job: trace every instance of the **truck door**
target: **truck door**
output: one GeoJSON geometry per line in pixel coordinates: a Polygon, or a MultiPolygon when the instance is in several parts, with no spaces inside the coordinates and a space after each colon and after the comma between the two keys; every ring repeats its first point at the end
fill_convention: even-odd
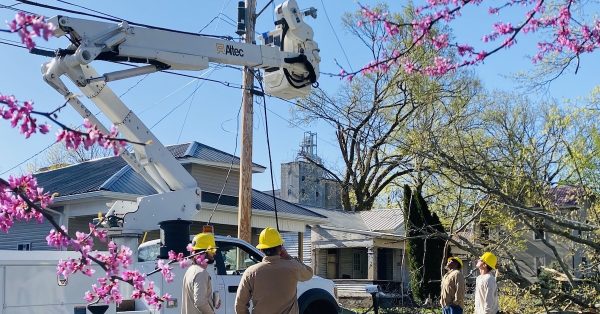
{"type": "Polygon", "coordinates": [[[247,247],[243,245],[233,242],[218,241],[217,243],[218,249],[218,253],[215,262],[217,265],[217,272],[222,279],[224,284],[225,294],[225,299],[223,305],[227,305],[228,313],[235,313],[235,299],[238,287],[243,273],[248,267],[261,261],[262,257],[258,254],[247,247]]]}
{"type": "Polygon", "coordinates": [[[213,265],[209,265],[208,270],[210,270],[213,294],[218,294],[218,298],[221,299],[221,305],[219,309],[215,309],[215,314],[219,314],[234,313],[227,311],[225,300],[226,291],[223,281],[223,276],[217,275],[218,271],[217,270],[216,261],[213,265]]]}

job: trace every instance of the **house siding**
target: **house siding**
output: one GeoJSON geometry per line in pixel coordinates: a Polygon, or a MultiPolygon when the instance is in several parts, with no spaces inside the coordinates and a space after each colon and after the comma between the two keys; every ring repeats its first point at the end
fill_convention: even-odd
{"type": "MultiPolygon", "coordinates": [[[[298,256],[298,232],[284,232],[281,234],[284,241],[284,245],[286,249],[291,256],[298,256]]],[[[303,262],[307,265],[312,265],[312,255],[311,232],[311,228],[308,226],[303,234],[303,262]]]]}
{"type": "MultiPolygon", "coordinates": [[[[198,186],[204,191],[216,193],[220,193],[223,188],[223,185],[227,176],[228,169],[204,166],[193,164],[195,165],[185,165],[185,167],[192,175],[198,183],[198,186]]],[[[232,169],[227,180],[227,183],[223,192],[226,195],[237,196],[239,188],[239,171],[236,169],[232,169]]]]}
{"type": "MultiPolygon", "coordinates": [[[[17,250],[19,244],[30,244],[30,250],[38,250],[51,251],[56,250],[55,248],[48,246],[46,239],[45,239],[49,232],[53,227],[48,221],[44,220],[42,224],[35,222],[37,221],[23,222],[19,221],[14,223],[8,233],[0,233],[0,250],[17,250]]],[[[58,221],[57,217],[54,218],[58,221]]]]}

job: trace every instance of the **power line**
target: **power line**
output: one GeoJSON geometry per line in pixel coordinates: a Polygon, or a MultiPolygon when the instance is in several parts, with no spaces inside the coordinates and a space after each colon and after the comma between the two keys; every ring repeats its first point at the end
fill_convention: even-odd
{"type": "Polygon", "coordinates": [[[139,23],[122,19],[114,18],[93,14],[87,13],[80,11],[39,3],[33,1],[25,0],[18,0],[19,2],[33,6],[45,8],[60,11],[87,16],[93,17],[114,22],[120,22],[125,21],[131,25],[143,27],[151,29],[161,30],[176,33],[198,36],[217,38],[227,40],[233,40],[234,38],[230,36],[224,36],[205,34],[201,34],[160,27],[147,24],[139,23]]]}
{"type": "MultiPolygon", "coordinates": [[[[176,106],[172,109],[166,114],[157,121],[157,122],[149,128],[152,129],[161,122],[173,112],[187,102],[187,100],[193,97],[198,90],[199,88],[203,86],[203,84],[199,84],[186,99],[183,100],[180,104],[176,106]]],[[[214,67],[213,70],[208,74],[206,75],[210,75],[213,71],[214,73],[214,67]]]]}
{"type": "Polygon", "coordinates": [[[55,0],[57,1],[66,4],[84,9],[92,12],[104,15],[108,17],[120,20],[124,20],[123,19],[116,16],[112,15],[99,11],[92,9],[79,5],[69,2],[62,0],[55,0]]]}
{"type": "Polygon", "coordinates": [[[240,116],[242,107],[242,102],[240,102],[240,104],[237,115],[237,122],[235,142],[235,146],[230,163],[226,177],[223,185],[216,202],[208,221],[207,224],[211,224],[212,218],[217,208],[218,208],[219,202],[223,194],[227,184],[233,165],[233,163],[236,158],[235,154],[237,153],[238,145],[240,120],[240,116]]]}
{"type": "MultiPolygon", "coordinates": [[[[179,144],[180,139],[184,129],[187,119],[188,116],[191,109],[192,104],[193,104],[196,92],[194,92],[192,97],[190,101],[185,115],[184,116],[184,120],[181,127],[176,143],[179,144]]],[[[198,89],[201,82],[199,81],[197,81],[197,85],[196,90],[198,89]]]]}
{"type": "Polygon", "coordinates": [[[9,169],[1,173],[0,174],[1,175],[3,175],[13,170],[27,162],[39,155],[53,146],[59,142],[53,142],[53,143],[47,146],[43,149],[39,151],[33,155],[21,162],[15,165],[9,169]]]}
{"type": "Polygon", "coordinates": [[[277,205],[275,193],[274,183],[273,166],[271,150],[268,121],[267,108],[266,100],[263,83],[262,81],[262,77],[257,77],[262,93],[264,111],[265,125],[265,131],[268,151],[269,163],[269,167],[271,180],[272,190],[273,203],[277,230],[279,231],[278,216],[277,205]]]}
{"type": "Polygon", "coordinates": [[[320,0],[327,20],[331,28],[338,43],[349,66],[351,71],[353,72],[352,66],[350,62],[347,54],[336,32],[330,19],[325,6],[323,0],[320,0]]]}
{"type": "Polygon", "coordinates": [[[258,12],[260,13],[256,14],[256,18],[258,18],[265,10],[270,4],[274,3],[273,0],[271,0],[258,12]]]}

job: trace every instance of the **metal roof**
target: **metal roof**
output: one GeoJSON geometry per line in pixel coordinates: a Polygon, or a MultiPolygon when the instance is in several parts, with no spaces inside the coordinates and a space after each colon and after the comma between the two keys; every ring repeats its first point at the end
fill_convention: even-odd
{"type": "Polygon", "coordinates": [[[127,164],[121,157],[108,157],[94,160],[50,171],[34,174],[40,186],[44,187],[45,191],[53,193],[57,193],[62,196],[79,194],[101,190],[102,185],[108,180],[117,172],[127,164]]]}
{"type": "MultiPolygon", "coordinates": [[[[198,142],[190,142],[192,143],[181,144],[169,146],[167,147],[176,158],[195,158],[210,162],[230,164],[233,157],[233,164],[239,165],[240,161],[238,157],[198,142]]],[[[267,169],[264,166],[254,163],[253,162],[253,167],[267,169]]]]}
{"type": "MultiPolygon", "coordinates": [[[[34,174],[38,181],[38,184],[51,193],[57,193],[61,196],[73,195],[99,191],[108,191],[138,195],[147,195],[156,194],[155,190],[119,156],[93,160],[62,168],[45,172],[34,174]]],[[[189,144],[169,146],[176,157],[191,156],[205,160],[207,155],[219,156],[217,152],[210,152],[210,147],[202,144],[198,145],[188,153],[182,152],[183,148],[189,150],[189,144]]],[[[312,217],[326,218],[325,216],[291,203],[276,198],[277,210],[283,213],[312,217]]],[[[273,200],[271,195],[253,189],[252,196],[252,209],[274,211],[273,200]]],[[[219,201],[220,205],[238,206],[238,197],[223,195],[219,201]]],[[[202,191],[203,201],[213,203],[217,202],[218,194],[202,191]]]]}
{"type": "Polygon", "coordinates": [[[327,217],[327,221],[320,225],[347,229],[349,233],[355,230],[383,232],[398,231],[395,233],[404,234],[403,225],[403,211],[400,209],[378,209],[366,211],[356,212],[309,207],[309,209],[327,217]]]}
{"type": "Polygon", "coordinates": [[[376,210],[364,211],[360,212],[361,217],[367,226],[371,231],[388,231],[395,230],[399,227],[403,226],[404,221],[403,210],[399,209],[374,209],[376,210]]]}

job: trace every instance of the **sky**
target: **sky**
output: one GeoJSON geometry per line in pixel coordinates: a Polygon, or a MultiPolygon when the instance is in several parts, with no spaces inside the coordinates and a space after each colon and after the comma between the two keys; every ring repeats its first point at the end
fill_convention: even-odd
{"type": "MultiPolygon", "coordinates": [[[[140,77],[109,83],[117,94],[124,94],[123,101],[134,110],[164,145],[197,141],[232,154],[240,155],[240,147],[236,147],[237,116],[241,99],[241,91],[219,84],[161,73],[155,73],[140,81],[140,77]]],[[[138,0],[118,1],[114,0],[92,1],[76,1],[81,6],[140,23],[192,32],[235,36],[235,27],[230,22],[216,19],[209,24],[215,16],[235,19],[237,1],[144,1],[138,0]]],[[[298,0],[301,9],[315,7],[318,11],[318,19],[305,18],[313,28],[321,53],[321,72],[340,72],[334,60],[346,65],[345,52],[354,69],[370,62],[365,49],[342,27],[341,18],[344,13],[359,9],[358,3],[350,0],[298,0]]],[[[304,132],[311,131],[318,133],[318,153],[327,165],[341,169],[339,150],[336,144],[334,131],[325,124],[293,125],[290,104],[273,98],[267,98],[268,118],[276,189],[280,180],[280,164],[292,161],[296,158],[304,132]]],[[[2,77],[0,81],[0,93],[13,95],[22,100],[33,100],[38,111],[50,111],[63,103],[62,97],[42,81],[40,67],[48,58],[28,54],[24,49],[0,45],[2,77]]],[[[535,40],[526,37],[521,40],[515,48],[498,53],[473,70],[487,88],[523,92],[509,76],[519,71],[529,71],[533,67],[527,55],[534,55],[535,40]]],[[[54,142],[55,136],[35,134],[27,141],[4,121],[0,121],[0,176],[5,178],[9,175],[22,173],[29,162],[43,163],[44,149],[54,142]],[[19,168],[10,169],[37,154],[19,168]]],[[[586,96],[597,83],[598,64],[592,56],[584,56],[578,75],[567,73],[552,83],[544,93],[531,96],[560,100],[586,96]]],[[[488,14],[474,10],[465,13],[452,29],[459,41],[478,42],[492,22],[488,14]]],[[[262,106],[254,106],[254,130],[253,161],[268,167],[269,163],[262,106]]],[[[190,74],[235,83],[241,83],[241,73],[236,69],[221,68],[190,74]]],[[[257,31],[262,33],[273,29],[273,11],[269,7],[258,19],[257,31]]],[[[68,125],[79,125],[83,119],[68,107],[59,112],[59,119],[68,125]]],[[[322,75],[319,82],[324,90],[333,93],[341,87],[344,81],[322,75]]],[[[253,176],[253,187],[260,190],[270,190],[271,184],[268,171],[253,176]]],[[[33,7],[21,4],[16,7],[48,16],[73,14],[33,7]]],[[[67,44],[64,38],[37,43],[42,47],[64,48],[67,44]]],[[[93,62],[99,72],[115,70],[114,66],[101,62],[93,62]]],[[[15,12],[0,8],[0,20],[11,20],[15,12]]],[[[77,10],[86,11],[61,2],[48,0],[43,3],[77,10]]],[[[400,11],[405,1],[389,1],[392,11],[400,11]]],[[[1,40],[19,40],[15,34],[0,33],[1,40]]],[[[93,113],[97,112],[92,102],[85,102],[93,113]]],[[[13,5],[14,1],[0,0],[1,5],[13,5]]],[[[268,1],[258,0],[258,9],[262,8],[268,1]]],[[[362,4],[373,5],[376,1],[361,1],[362,4]]],[[[508,17],[520,18],[516,13],[508,17]]]]}

